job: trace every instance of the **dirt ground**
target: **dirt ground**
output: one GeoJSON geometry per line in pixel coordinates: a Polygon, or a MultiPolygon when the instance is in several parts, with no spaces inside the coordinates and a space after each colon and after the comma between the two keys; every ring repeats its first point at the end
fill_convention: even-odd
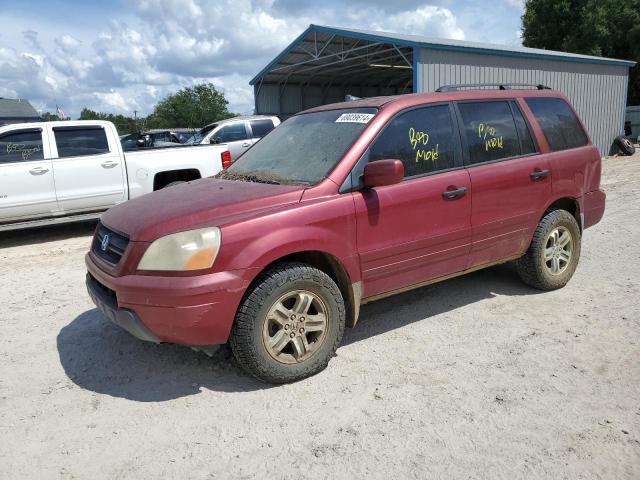
{"type": "Polygon", "coordinates": [[[609,197],[604,221],[585,233],[580,265],[572,281],[563,289],[545,294],[523,286],[510,265],[493,268],[364,306],[359,326],[348,332],[329,368],[317,376],[292,385],[270,387],[244,375],[224,349],[214,359],[180,346],[144,344],[108,322],[91,304],[84,287],[83,259],[94,225],[90,223],[0,234],[0,478],[299,478],[328,479],[358,478],[573,479],[639,479],[640,471],[640,157],[605,159],[603,185],[609,197]]]}

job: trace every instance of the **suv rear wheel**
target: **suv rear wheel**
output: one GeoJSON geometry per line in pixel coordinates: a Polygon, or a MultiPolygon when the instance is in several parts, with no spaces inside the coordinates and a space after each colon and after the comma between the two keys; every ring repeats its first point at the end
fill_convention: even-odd
{"type": "Polygon", "coordinates": [[[564,210],[555,210],[546,214],[537,226],[530,246],[525,255],[517,260],[516,264],[519,275],[524,282],[533,287],[544,290],[551,290],[563,287],[571,278],[577,267],[580,255],[581,243],[580,230],[574,216],[564,210]]]}
{"type": "Polygon", "coordinates": [[[345,306],[340,290],[332,279],[323,272],[304,263],[282,263],[265,272],[241,304],[236,317],[230,340],[232,350],[237,361],[245,370],[261,380],[272,383],[284,383],[296,381],[313,375],[324,369],[341,341],[345,324],[345,306]]]}

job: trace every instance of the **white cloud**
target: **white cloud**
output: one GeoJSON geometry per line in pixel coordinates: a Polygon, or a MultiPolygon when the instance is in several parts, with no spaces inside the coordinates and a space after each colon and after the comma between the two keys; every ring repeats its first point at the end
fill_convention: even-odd
{"type": "Polygon", "coordinates": [[[99,110],[103,111],[107,111],[115,113],[125,113],[127,114],[132,111],[139,109],[139,105],[134,101],[130,99],[126,100],[120,92],[112,91],[107,93],[99,92],[95,94],[95,95],[100,102],[100,106],[99,110]]]}
{"type": "Polygon", "coordinates": [[[72,53],[76,51],[81,46],[82,42],[73,36],[68,34],[65,34],[55,39],[55,42],[62,51],[66,53],[72,53]]]}
{"type": "Polygon", "coordinates": [[[465,33],[458,25],[455,17],[450,10],[441,7],[431,6],[425,6],[415,10],[402,12],[384,17],[381,22],[377,22],[373,24],[376,29],[397,32],[409,32],[413,34],[435,37],[444,37],[459,40],[465,40],[465,33]]]}
{"type": "Polygon", "coordinates": [[[381,1],[355,0],[345,5],[328,2],[316,3],[288,0],[129,0],[121,14],[114,10],[113,18],[96,31],[83,28],[74,29],[71,21],[61,29],[68,33],[60,35],[60,26],[39,22],[35,17],[20,28],[22,44],[9,42],[11,31],[4,35],[0,50],[0,94],[17,95],[29,99],[44,109],[53,110],[56,101],[75,118],[84,106],[92,109],[129,114],[135,109],[140,116],[149,113],[157,101],[180,88],[209,80],[225,93],[232,110],[245,113],[253,107],[253,89],[247,84],[251,78],[311,23],[373,29],[463,39],[466,34],[450,9],[413,0],[381,1]]]}

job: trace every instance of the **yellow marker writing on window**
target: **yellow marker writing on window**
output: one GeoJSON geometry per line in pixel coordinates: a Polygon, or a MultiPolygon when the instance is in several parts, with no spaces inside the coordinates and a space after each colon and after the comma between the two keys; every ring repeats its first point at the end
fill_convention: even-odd
{"type": "Polygon", "coordinates": [[[416,156],[415,161],[417,162],[421,160],[428,161],[434,161],[438,160],[439,154],[439,144],[436,144],[434,148],[428,150],[420,149],[416,151],[416,156]]]}
{"type": "Polygon", "coordinates": [[[409,140],[412,147],[415,150],[418,145],[427,145],[430,138],[428,132],[416,131],[412,126],[409,130],[409,140]]]}
{"type": "Polygon", "coordinates": [[[485,145],[485,151],[489,151],[489,149],[493,149],[498,148],[503,149],[503,135],[497,135],[497,131],[496,128],[484,123],[479,123],[478,128],[478,137],[484,141],[485,145]]]}

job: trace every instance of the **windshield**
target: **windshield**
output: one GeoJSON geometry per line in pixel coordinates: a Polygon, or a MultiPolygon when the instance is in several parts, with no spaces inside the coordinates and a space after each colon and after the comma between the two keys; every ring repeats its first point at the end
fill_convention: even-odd
{"type": "Polygon", "coordinates": [[[199,132],[194,134],[185,141],[184,143],[189,145],[196,144],[200,143],[204,137],[205,136],[201,133],[199,132]]]}
{"type": "Polygon", "coordinates": [[[199,144],[210,131],[217,127],[217,124],[212,124],[204,127],[198,132],[189,137],[184,143],[190,145],[195,144],[199,144]]]}
{"type": "Polygon", "coordinates": [[[292,183],[315,184],[325,178],[364,129],[377,112],[376,108],[359,108],[317,112],[293,116],[274,129],[248,150],[226,171],[225,178],[235,178],[250,181],[260,181],[262,177],[272,183],[274,179],[283,180],[279,183],[292,183]]]}

